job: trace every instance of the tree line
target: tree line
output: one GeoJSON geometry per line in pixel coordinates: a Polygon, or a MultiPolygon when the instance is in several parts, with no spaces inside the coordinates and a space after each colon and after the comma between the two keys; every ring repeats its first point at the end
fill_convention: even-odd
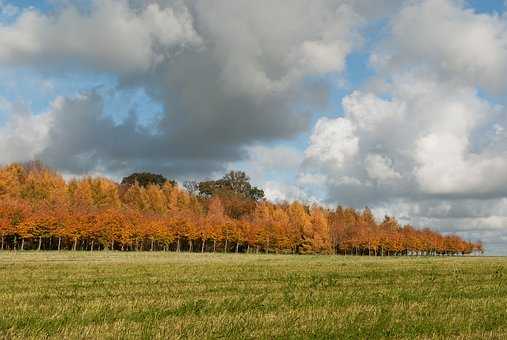
{"type": "Polygon", "coordinates": [[[0,233],[2,250],[85,250],[162,251],[274,253],[363,255],[376,256],[411,255],[463,255],[483,251],[482,243],[467,242],[456,235],[443,235],[428,228],[418,229],[410,225],[401,226],[395,217],[386,216],[379,224],[368,207],[361,211],[339,206],[335,209],[295,202],[273,203],[266,200],[262,190],[251,185],[245,173],[233,171],[216,181],[186,182],[184,188],[158,174],[137,173],[123,179],[121,185],[104,177],[88,177],[66,181],[61,175],[37,162],[22,164],[12,164],[0,168],[0,233]]]}

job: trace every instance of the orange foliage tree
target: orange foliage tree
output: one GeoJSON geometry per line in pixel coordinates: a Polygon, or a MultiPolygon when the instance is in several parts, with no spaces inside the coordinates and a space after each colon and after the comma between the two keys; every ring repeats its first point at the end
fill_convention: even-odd
{"type": "Polygon", "coordinates": [[[306,254],[313,253],[380,256],[397,255],[460,255],[484,252],[481,242],[469,242],[456,235],[443,235],[428,228],[419,229],[410,225],[401,226],[394,217],[387,216],[379,224],[368,207],[362,211],[339,207],[333,210],[317,205],[308,206],[299,202],[275,204],[262,199],[263,191],[251,186],[246,175],[240,172],[231,172],[220,180],[203,182],[197,186],[201,192],[193,190],[186,191],[173,182],[153,183],[142,186],[136,182],[119,184],[106,178],[87,177],[66,182],[60,175],[36,161],[24,164],[13,164],[0,168],[0,225],[1,249],[74,250],[96,250],[103,249],[128,251],[155,250],[199,251],[250,252],[252,248],[257,252],[295,253],[306,254]]]}

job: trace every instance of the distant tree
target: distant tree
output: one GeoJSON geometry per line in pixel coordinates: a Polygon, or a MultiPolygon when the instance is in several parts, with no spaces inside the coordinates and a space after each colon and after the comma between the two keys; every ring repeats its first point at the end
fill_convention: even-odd
{"type": "Polygon", "coordinates": [[[173,186],[177,183],[173,180],[167,180],[163,175],[146,172],[139,173],[134,173],[128,176],[123,178],[121,184],[124,185],[132,185],[137,182],[140,186],[145,187],[151,184],[162,186],[167,182],[170,182],[173,186]]]}
{"type": "Polygon", "coordinates": [[[201,195],[204,196],[210,197],[217,194],[232,193],[256,201],[261,200],[264,196],[264,190],[252,186],[249,181],[250,179],[243,171],[229,171],[223,178],[216,180],[205,181],[198,183],[198,190],[201,195]]]}

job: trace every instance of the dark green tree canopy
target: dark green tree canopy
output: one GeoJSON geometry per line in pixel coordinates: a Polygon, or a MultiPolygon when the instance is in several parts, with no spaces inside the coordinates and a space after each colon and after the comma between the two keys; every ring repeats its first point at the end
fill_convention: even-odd
{"type": "Polygon", "coordinates": [[[163,176],[159,174],[155,174],[147,172],[143,172],[139,173],[134,173],[128,176],[123,178],[121,184],[124,185],[132,185],[137,182],[141,186],[145,187],[151,184],[162,186],[168,181],[173,185],[176,185],[176,182],[173,180],[168,180],[163,176]]]}
{"type": "Polygon", "coordinates": [[[264,190],[252,186],[249,181],[250,179],[243,171],[230,171],[222,179],[216,180],[205,181],[198,183],[199,194],[206,197],[210,197],[214,195],[223,195],[228,193],[233,194],[256,201],[260,200],[264,198],[264,190]]]}

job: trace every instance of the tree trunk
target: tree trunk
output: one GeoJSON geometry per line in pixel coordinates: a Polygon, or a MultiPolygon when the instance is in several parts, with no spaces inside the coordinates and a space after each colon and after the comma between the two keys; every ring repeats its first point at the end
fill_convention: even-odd
{"type": "Polygon", "coordinates": [[[228,239],[226,239],[225,242],[224,252],[227,253],[228,243],[228,239]]]}
{"type": "Polygon", "coordinates": [[[111,249],[113,252],[114,248],[114,238],[111,242],[111,249]]]}
{"type": "Polygon", "coordinates": [[[74,241],[73,247],[73,251],[76,251],[77,247],[77,238],[75,238],[74,241]]]}
{"type": "Polygon", "coordinates": [[[38,241],[38,246],[37,251],[40,251],[41,249],[42,242],[42,238],[40,235],[38,241]]]}
{"type": "Polygon", "coordinates": [[[151,246],[150,251],[153,251],[154,249],[154,241],[152,238],[151,242],[151,246]]]}
{"type": "Polygon", "coordinates": [[[256,251],[257,255],[259,252],[259,247],[257,244],[256,251]]]}
{"type": "Polygon", "coordinates": [[[205,246],[205,242],[203,237],[201,247],[201,253],[204,253],[205,246]]]}
{"type": "Polygon", "coordinates": [[[91,251],[95,250],[93,249],[94,245],[94,240],[91,241],[91,246],[90,251],[91,251]]]}
{"type": "Polygon", "coordinates": [[[58,251],[60,251],[61,247],[61,237],[59,237],[58,240],[58,251]]]}
{"type": "Polygon", "coordinates": [[[214,239],[213,242],[213,252],[217,251],[216,250],[216,239],[214,239]]]}
{"type": "Polygon", "coordinates": [[[22,252],[24,249],[24,245],[25,241],[23,237],[21,240],[21,248],[22,252]]]}
{"type": "Polygon", "coordinates": [[[1,243],[1,250],[4,250],[4,236],[2,236],[1,243]]]}
{"type": "Polygon", "coordinates": [[[247,244],[247,252],[246,250],[247,254],[250,252],[250,246],[251,245],[247,244]]]}
{"type": "Polygon", "coordinates": [[[236,243],[235,253],[238,253],[239,247],[239,242],[236,243]]]}
{"type": "Polygon", "coordinates": [[[189,240],[189,252],[193,252],[193,241],[191,240],[189,240]]]}
{"type": "Polygon", "coordinates": [[[180,252],[180,240],[178,237],[177,242],[177,247],[176,251],[179,252],[180,252]]]}

